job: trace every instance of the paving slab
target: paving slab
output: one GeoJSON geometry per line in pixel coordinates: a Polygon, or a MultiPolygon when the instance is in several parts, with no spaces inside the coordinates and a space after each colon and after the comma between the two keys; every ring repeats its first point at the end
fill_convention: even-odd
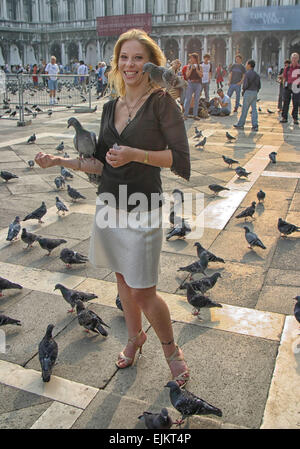
{"type": "Polygon", "coordinates": [[[35,405],[31,405],[25,408],[17,410],[13,410],[2,414],[0,414],[0,429],[26,429],[30,428],[35,421],[45,412],[49,406],[49,403],[45,403],[43,404],[35,405]]]}
{"type": "Polygon", "coordinates": [[[64,404],[57,402],[53,402],[49,408],[43,413],[31,427],[31,429],[69,429],[82,413],[81,409],[64,404]]]}
{"type": "MultiPolygon", "coordinates": [[[[271,264],[271,268],[290,270],[300,270],[299,261],[300,241],[300,237],[294,237],[292,235],[285,238],[281,237],[277,239],[277,244],[276,248],[271,264]]],[[[299,235],[296,232],[295,235],[299,235]]]]}
{"type": "MultiPolygon", "coordinates": [[[[1,384],[0,385],[1,402],[0,405],[0,417],[5,413],[7,413],[24,409],[34,406],[44,404],[51,405],[50,399],[37,395],[5,385],[1,384]]],[[[1,423],[0,428],[2,428],[1,423]]]]}
{"type": "Polygon", "coordinates": [[[265,284],[268,285],[282,285],[295,286],[300,287],[300,279],[298,271],[284,269],[284,266],[283,269],[275,269],[271,268],[269,269],[265,280],[265,284]]]}
{"type": "MultiPolygon", "coordinates": [[[[279,237],[277,226],[278,219],[283,210],[280,211],[268,209],[264,209],[263,205],[257,205],[256,210],[254,216],[254,220],[248,217],[246,221],[244,218],[236,218],[236,216],[245,210],[245,207],[239,207],[225,227],[225,231],[244,233],[243,226],[248,226],[250,230],[255,232],[259,236],[264,234],[270,236],[279,237]]],[[[248,203],[246,207],[252,205],[248,203]]]]}
{"type": "Polygon", "coordinates": [[[90,214],[78,213],[71,212],[72,210],[71,208],[69,209],[71,213],[64,217],[62,216],[57,222],[52,224],[48,226],[43,229],[43,235],[47,236],[48,235],[58,236],[58,238],[65,238],[63,239],[74,238],[84,240],[89,237],[94,220],[94,216],[90,214]]]}
{"type": "Polygon", "coordinates": [[[260,310],[264,310],[272,312],[279,313],[287,315],[293,314],[295,304],[294,297],[298,295],[299,287],[295,286],[279,285],[265,285],[262,290],[260,294],[256,305],[256,309],[260,310]]]}
{"type": "Polygon", "coordinates": [[[257,203],[256,208],[258,213],[263,212],[266,210],[274,210],[281,211],[284,215],[289,208],[291,203],[295,196],[291,191],[290,195],[283,191],[265,190],[266,196],[264,202],[259,203],[257,197],[257,193],[261,189],[257,189],[255,185],[254,188],[248,192],[246,196],[240,205],[242,208],[250,206],[253,200],[257,203]]]}

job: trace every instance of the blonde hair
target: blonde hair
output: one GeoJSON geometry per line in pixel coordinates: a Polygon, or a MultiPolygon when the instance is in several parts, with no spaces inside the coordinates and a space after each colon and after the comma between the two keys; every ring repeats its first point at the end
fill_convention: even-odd
{"type": "MultiPolygon", "coordinates": [[[[108,76],[109,85],[116,90],[118,95],[123,96],[125,95],[125,84],[121,74],[118,68],[119,57],[122,46],[126,41],[132,40],[136,40],[146,48],[149,53],[149,61],[159,66],[165,66],[166,62],[166,59],[162,51],[156,42],[151,38],[143,30],[137,29],[131,29],[121,35],[115,45],[111,65],[112,63],[112,69],[108,76]]],[[[159,87],[156,83],[150,82],[150,87],[159,87]]]]}

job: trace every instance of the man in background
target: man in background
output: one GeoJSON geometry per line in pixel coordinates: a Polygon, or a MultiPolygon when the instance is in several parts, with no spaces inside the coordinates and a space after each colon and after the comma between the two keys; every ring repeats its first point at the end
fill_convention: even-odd
{"type": "Polygon", "coordinates": [[[235,63],[230,67],[228,80],[229,88],[227,94],[231,99],[233,93],[235,92],[236,94],[236,101],[235,105],[234,112],[237,112],[240,103],[240,99],[241,87],[243,83],[245,76],[246,69],[242,63],[242,59],[241,55],[237,54],[235,58],[235,63]]]}
{"type": "Polygon", "coordinates": [[[86,89],[87,76],[83,76],[86,75],[88,75],[88,68],[85,64],[83,60],[81,60],[77,72],[79,76],[79,81],[81,88],[82,92],[86,93],[87,92],[86,89]]]}
{"type": "Polygon", "coordinates": [[[284,69],[283,76],[283,82],[284,88],[283,99],[284,101],[283,106],[281,123],[288,123],[288,115],[289,107],[291,99],[293,104],[292,115],[295,126],[299,124],[298,119],[298,111],[300,103],[300,75],[299,54],[294,52],[291,56],[291,64],[284,69]]]}
{"type": "Polygon", "coordinates": [[[204,88],[205,99],[208,103],[209,101],[209,89],[210,83],[212,76],[212,65],[210,62],[210,56],[209,54],[205,54],[203,58],[204,60],[201,64],[203,73],[202,80],[202,85],[200,95],[201,97],[202,91],[204,88]]]}
{"type": "Polygon", "coordinates": [[[56,63],[56,58],[55,56],[51,56],[50,61],[46,67],[45,70],[45,74],[49,74],[48,87],[50,91],[50,105],[54,105],[57,104],[56,98],[57,82],[57,76],[59,73],[59,68],[57,64],[56,63]]]}

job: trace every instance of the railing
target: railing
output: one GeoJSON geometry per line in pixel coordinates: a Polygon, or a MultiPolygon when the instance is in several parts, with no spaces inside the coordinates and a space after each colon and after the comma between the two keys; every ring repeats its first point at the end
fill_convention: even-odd
{"type": "Polygon", "coordinates": [[[156,26],[167,24],[175,24],[184,22],[189,23],[194,23],[216,21],[221,21],[226,22],[231,20],[232,16],[231,11],[223,11],[217,12],[209,12],[187,13],[169,14],[153,15],[153,25],[158,25],[156,26]]]}
{"type": "Polygon", "coordinates": [[[52,23],[48,23],[50,22],[45,23],[41,22],[37,23],[29,23],[21,21],[17,21],[0,19],[0,28],[14,28],[20,29],[23,31],[37,31],[35,30],[44,31],[52,31],[66,29],[75,29],[73,28],[88,29],[90,28],[95,29],[96,27],[96,19],[88,20],[67,21],[63,21],[52,23]]]}

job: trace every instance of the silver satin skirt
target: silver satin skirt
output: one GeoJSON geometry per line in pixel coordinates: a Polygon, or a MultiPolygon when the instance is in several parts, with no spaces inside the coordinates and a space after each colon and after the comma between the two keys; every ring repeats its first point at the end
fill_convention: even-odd
{"type": "Polygon", "coordinates": [[[97,201],[96,210],[91,237],[89,252],[89,259],[92,264],[97,267],[106,268],[110,269],[114,272],[122,274],[128,286],[132,288],[149,288],[157,285],[160,271],[160,256],[163,236],[161,207],[152,211],[140,212],[128,212],[123,210],[115,209],[97,201]]]}

